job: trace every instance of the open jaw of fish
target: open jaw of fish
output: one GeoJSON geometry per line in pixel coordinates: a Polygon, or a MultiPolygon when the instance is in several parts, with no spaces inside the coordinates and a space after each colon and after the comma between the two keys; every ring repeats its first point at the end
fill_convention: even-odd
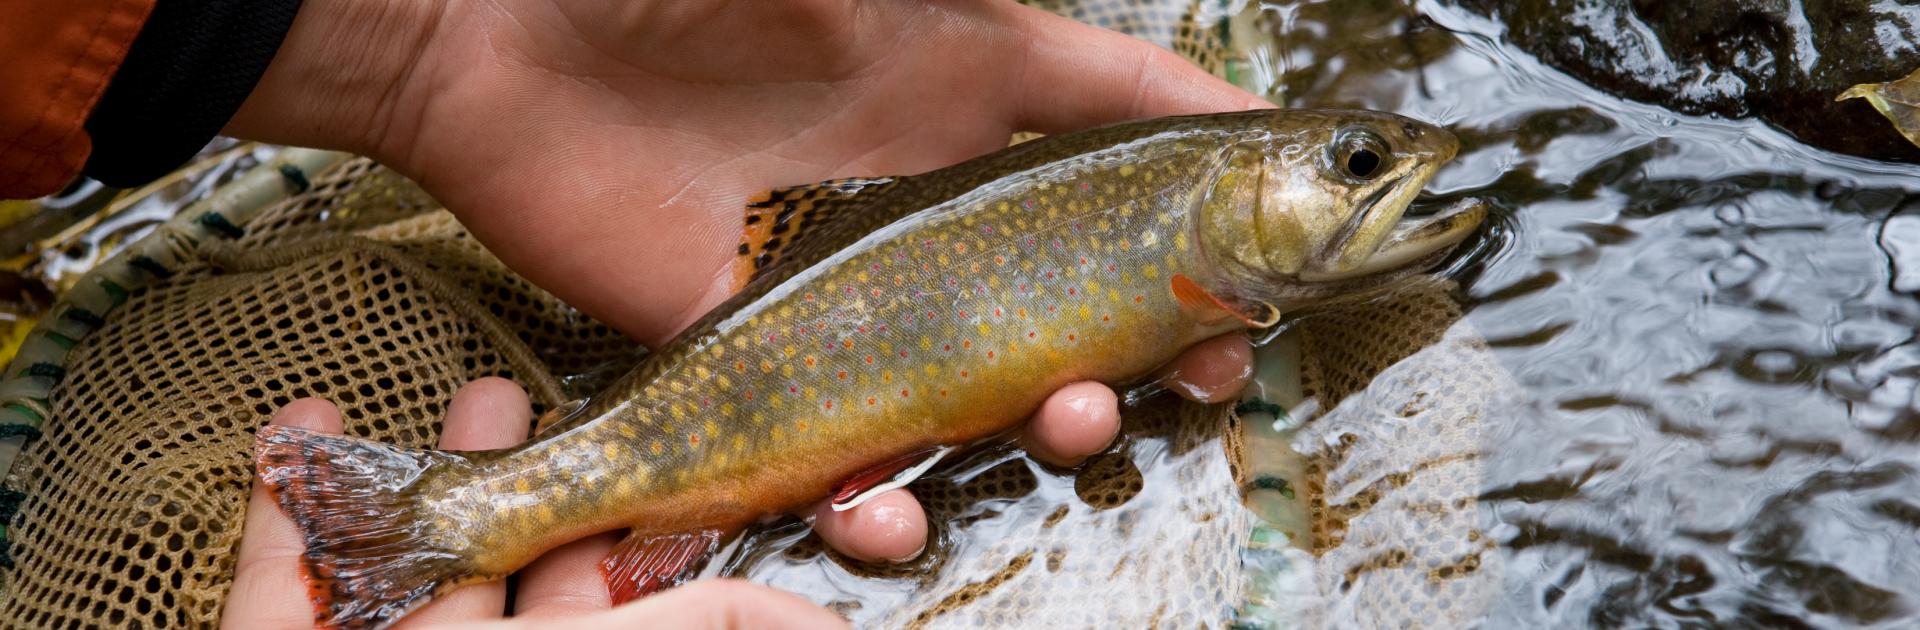
{"type": "Polygon", "coordinates": [[[1381,290],[1418,275],[1470,235],[1487,213],[1472,203],[1429,217],[1405,218],[1421,188],[1456,151],[1457,141],[1443,129],[1398,116],[1364,111],[1265,110],[1138,121],[1044,138],[922,175],[849,179],[771,191],[751,200],[744,216],[738,293],[586,403],[545,421],[533,440],[509,449],[469,453],[425,451],[280,427],[260,430],[256,458],[260,477],[307,541],[303,561],[323,626],[378,628],[459,585],[501,578],[561,544],[607,530],[630,532],[601,566],[616,602],[678,584],[744,524],[832,497],[844,505],[928,468],[923,459],[1013,431],[1058,387],[1087,379],[1121,387],[1142,380],[1191,345],[1220,334],[1272,323],[1275,313],[1351,293],[1381,290]]]}

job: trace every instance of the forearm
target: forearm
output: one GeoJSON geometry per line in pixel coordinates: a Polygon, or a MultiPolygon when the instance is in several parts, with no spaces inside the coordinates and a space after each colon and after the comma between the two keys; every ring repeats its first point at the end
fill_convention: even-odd
{"type": "Polygon", "coordinates": [[[418,58],[433,38],[444,4],[441,0],[304,0],[292,28],[257,85],[223,130],[227,135],[276,143],[336,149],[382,158],[403,153],[423,109],[425,90],[414,84],[418,58]]]}

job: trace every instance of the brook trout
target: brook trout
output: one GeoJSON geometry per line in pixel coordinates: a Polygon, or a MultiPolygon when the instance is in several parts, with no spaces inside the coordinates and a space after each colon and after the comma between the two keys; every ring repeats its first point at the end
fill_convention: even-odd
{"type": "Polygon", "coordinates": [[[1391,286],[1431,267],[1483,222],[1485,208],[1467,204],[1433,217],[1402,219],[1428,178],[1458,150],[1455,138],[1443,129],[1395,115],[1360,111],[1265,110],[1147,120],[1043,138],[923,175],[840,180],[764,193],[748,206],[737,268],[741,291],[623,377],[523,445],[494,451],[455,453],[413,449],[290,428],[268,427],[257,434],[257,471],[307,542],[304,565],[322,626],[381,628],[433,597],[465,584],[502,578],[560,544],[612,529],[631,531],[602,564],[616,602],[677,583],[724,538],[759,518],[800,509],[856,478],[858,491],[913,463],[901,458],[991,438],[1022,423],[1054,389],[1084,379],[1122,386],[1143,378],[1194,343],[1233,330],[1274,323],[1280,312],[1334,297],[1391,286]]]}

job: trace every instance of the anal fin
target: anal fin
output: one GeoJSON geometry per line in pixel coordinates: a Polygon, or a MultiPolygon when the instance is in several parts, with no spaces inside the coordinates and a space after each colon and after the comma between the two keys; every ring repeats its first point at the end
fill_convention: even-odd
{"type": "Polygon", "coordinates": [[[563,403],[543,413],[534,422],[534,434],[538,435],[567,419],[584,408],[588,400],[584,398],[563,403]]]}
{"type": "Polygon", "coordinates": [[[915,452],[869,468],[855,475],[842,484],[833,496],[831,504],[834,511],[844,511],[857,506],[874,496],[892,489],[903,487],[922,475],[955,449],[949,445],[915,452]]]}
{"type": "MultiPolygon", "coordinates": [[[[757,195],[749,200],[744,213],[742,238],[738,248],[732,289],[736,293],[776,262],[794,254],[798,244],[840,215],[862,192],[871,192],[893,182],[893,177],[836,179],[809,185],[775,189],[757,195]]],[[[828,249],[838,249],[829,243],[828,249]]]]}
{"type": "Polygon", "coordinates": [[[658,535],[631,534],[618,543],[600,565],[613,604],[618,605],[684,583],[694,575],[717,548],[724,534],[721,529],[702,529],[697,531],[658,535]]]}

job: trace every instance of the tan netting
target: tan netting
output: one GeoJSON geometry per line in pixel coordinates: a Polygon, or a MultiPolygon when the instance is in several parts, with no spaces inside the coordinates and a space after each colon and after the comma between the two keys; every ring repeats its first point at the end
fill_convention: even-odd
{"type": "Polygon", "coordinates": [[[1311,547],[1318,560],[1315,573],[1324,606],[1316,623],[1336,627],[1449,628],[1465,626],[1483,613],[1500,581],[1500,557],[1485,532],[1485,515],[1479,510],[1481,422],[1490,415],[1514,409],[1517,387],[1470,326],[1459,322],[1459,307],[1443,290],[1429,290],[1308,320],[1302,327],[1302,387],[1307,396],[1337,407],[1306,425],[1293,442],[1306,459],[1306,505],[1312,525],[1311,547]]]}
{"type": "Polygon", "coordinates": [[[479,248],[444,211],[409,183],[363,161],[338,169],[307,193],[261,215],[236,242],[213,242],[166,280],[137,293],[71,354],[42,437],[29,445],[15,473],[27,495],[11,533],[14,561],[0,618],[10,627],[197,627],[215,624],[227,585],[249,481],[252,432],[277,407],[301,396],[321,396],[338,403],[351,433],[420,447],[432,444],[447,400],[462,383],[486,375],[508,376],[528,386],[538,404],[555,405],[568,399],[555,375],[629,359],[638,347],[539,292],[479,248]]]}

